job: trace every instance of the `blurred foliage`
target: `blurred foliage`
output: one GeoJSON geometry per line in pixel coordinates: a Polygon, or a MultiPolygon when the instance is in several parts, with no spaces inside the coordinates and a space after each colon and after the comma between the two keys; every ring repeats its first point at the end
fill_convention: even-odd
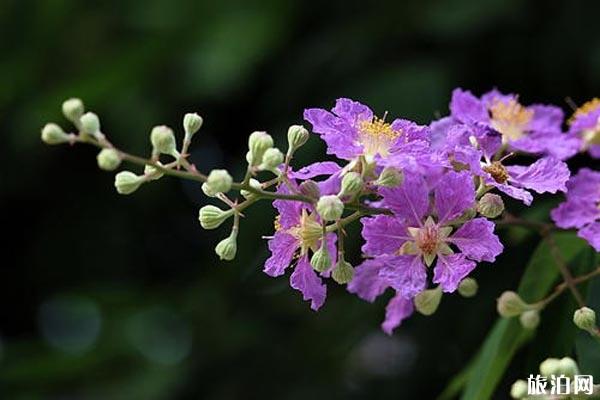
{"type": "MultiPolygon", "coordinates": [[[[366,3],[295,1],[146,1],[4,0],[0,9],[0,163],[0,226],[4,227],[0,287],[0,398],[17,399],[94,399],[371,398],[433,398],[477,350],[495,319],[495,299],[503,290],[516,287],[537,238],[521,230],[503,232],[503,240],[511,249],[493,265],[482,265],[475,273],[482,290],[474,301],[448,296],[433,317],[414,316],[391,339],[379,332],[385,298],[372,306],[333,287],[323,311],[314,314],[284,278],[272,279],[260,272],[267,250],[260,236],[272,233],[270,208],[252,209],[242,227],[238,261],[226,264],[217,261],[212,248],[227,231],[203,232],[195,221],[201,193],[196,184],[166,179],[124,199],[112,190],[112,175],[98,171],[92,149],[47,148],[39,142],[39,129],[48,120],[62,122],[59,105],[66,97],[79,96],[102,117],[103,130],[120,146],[140,155],[148,151],[147,137],[151,126],[162,122],[178,128],[183,112],[198,111],[207,121],[193,148],[192,160],[203,170],[221,165],[240,174],[247,135],[258,128],[270,131],[283,147],[286,125],[301,122],[303,107],[331,105],[336,97],[349,96],[371,104],[375,110],[427,122],[436,115],[446,113],[451,88],[462,85],[479,93],[494,86],[521,93],[523,100],[563,104],[567,94],[579,103],[600,92],[600,37],[597,33],[598,1],[439,0],[366,3]]],[[[498,390],[497,398],[504,398],[513,377],[531,373],[522,366],[528,355],[518,352],[498,390]]],[[[296,160],[300,165],[323,155],[323,146],[313,139],[296,160]]],[[[552,201],[542,197],[532,211],[534,216],[545,218],[552,201]]],[[[358,262],[359,243],[354,243],[353,262],[358,262]]],[[[571,318],[561,313],[546,318],[571,318]]],[[[575,167],[589,160],[574,160],[575,167]]],[[[518,214],[518,204],[508,204],[518,214]]]]}

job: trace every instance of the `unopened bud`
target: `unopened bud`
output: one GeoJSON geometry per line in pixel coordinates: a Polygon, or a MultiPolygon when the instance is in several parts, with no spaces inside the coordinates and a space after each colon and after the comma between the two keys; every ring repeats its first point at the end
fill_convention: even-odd
{"type": "Polygon", "coordinates": [[[250,135],[248,140],[249,152],[247,158],[248,163],[252,166],[256,166],[262,163],[263,156],[267,149],[273,147],[273,140],[271,136],[265,132],[261,131],[255,131],[250,135]]]}
{"type": "Polygon", "coordinates": [[[380,175],[376,182],[377,185],[385,187],[396,187],[401,185],[404,179],[402,172],[393,167],[385,167],[380,174],[380,175]]]}
{"type": "Polygon", "coordinates": [[[296,151],[299,148],[306,143],[309,137],[309,133],[307,129],[300,125],[293,125],[289,127],[287,136],[288,140],[288,155],[290,155],[296,151]]]}
{"type": "Polygon", "coordinates": [[[498,298],[497,303],[497,310],[499,314],[503,317],[513,317],[519,315],[528,309],[528,305],[520,298],[518,294],[512,291],[506,291],[498,298]]]}
{"type": "Polygon", "coordinates": [[[273,147],[266,150],[263,155],[262,161],[260,165],[260,169],[265,170],[273,170],[283,163],[284,159],[283,153],[278,149],[273,147]]]}
{"type": "Polygon", "coordinates": [[[339,197],[353,196],[357,194],[362,190],[363,186],[363,181],[361,175],[355,172],[348,172],[343,176],[341,183],[341,190],[339,194],[339,197]]]}
{"type": "Polygon", "coordinates": [[[572,378],[573,377],[579,374],[579,369],[577,364],[572,358],[568,357],[565,357],[559,360],[559,372],[564,375],[572,378]]]}
{"type": "Polygon", "coordinates": [[[114,185],[118,193],[125,195],[130,194],[136,191],[141,185],[144,181],[144,176],[139,176],[134,173],[130,171],[122,171],[115,175],[115,180],[114,185]]]}
{"type": "Polygon", "coordinates": [[[237,235],[233,233],[230,236],[220,241],[215,248],[215,253],[219,256],[221,260],[229,261],[234,259],[236,255],[237,249],[237,235]]]}
{"type": "Polygon", "coordinates": [[[121,158],[118,152],[114,149],[109,148],[105,148],[100,151],[97,155],[97,163],[100,169],[108,171],[112,171],[118,168],[121,163],[121,158]]]}
{"type": "Polygon", "coordinates": [[[420,313],[424,315],[429,316],[433,314],[437,309],[440,303],[442,295],[442,291],[440,287],[435,287],[437,288],[425,290],[419,293],[415,296],[414,303],[416,310],[420,313]]]}
{"type": "Polygon", "coordinates": [[[299,189],[302,194],[310,198],[315,200],[319,199],[321,195],[320,190],[317,183],[311,180],[307,180],[300,184],[299,189]]]}
{"type": "Polygon", "coordinates": [[[528,330],[533,330],[539,325],[540,321],[540,316],[538,310],[527,310],[520,315],[519,319],[522,327],[528,330]]]}
{"type": "Polygon", "coordinates": [[[64,116],[70,121],[76,125],[78,124],[81,117],[84,113],[84,105],[82,101],[78,98],[71,98],[63,102],[62,107],[62,111],[64,116]]]}
{"type": "Polygon", "coordinates": [[[344,209],[344,205],[342,201],[335,195],[328,195],[320,197],[317,203],[316,209],[319,215],[326,221],[336,221],[341,218],[344,209]]]}
{"type": "MultiPolygon", "coordinates": [[[[150,165],[145,165],[144,170],[144,175],[146,176],[147,180],[151,180],[152,181],[157,180],[164,176],[164,173],[159,170],[155,167],[150,165]]],[[[163,164],[157,163],[161,166],[163,164]]]]}
{"type": "Polygon", "coordinates": [[[64,132],[60,126],[54,123],[47,123],[43,128],[41,132],[41,138],[43,142],[47,144],[52,145],[60,144],[68,142],[70,140],[69,135],[64,132]]]}
{"type": "Polygon", "coordinates": [[[80,117],[80,128],[82,133],[90,135],[96,135],[100,130],[100,122],[98,117],[95,113],[91,112],[87,112],[80,117]]]}
{"type": "Polygon", "coordinates": [[[196,113],[185,113],[183,120],[183,126],[186,137],[189,139],[200,129],[203,123],[203,118],[196,113]]]}
{"type": "Polygon", "coordinates": [[[540,374],[544,376],[549,377],[552,375],[559,375],[561,370],[560,365],[560,360],[555,358],[548,358],[541,363],[539,367],[540,373],[540,374]]]}
{"type": "Polygon", "coordinates": [[[215,169],[210,172],[204,185],[210,192],[219,193],[223,193],[228,192],[231,188],[233,181],[233,179],[227,170],[221,169],[215,169]]]}
{"type": "Polygon", "coordinates": [[[310,262],[311,266],[318,272],[323,272],[327,270],[331,265],[331,258],[327,249],[324,242],[317,251],[312,255],[310,262]]]}
{"type": "Polygon", "coordinates": [[[528,386],[526,381],[522,380],[516,380],[518,381],[514,382],[512,386],[511,385],[510,396],[514,399],[521,399],[525,398],[528,394],[528,386]]]}
{"type": "MultiPolygon", "coordinates": [[[[254,188],[259,190],[262,189],[261,183],[255,179],[251,178],[248,183],[250,187],[254,188]]],[[[255,196],[256,196],[256,194],[247,190],[241,190],[240,193],[244,198],[249,199],[255,196]]]]}
{"type": "Polygon", "coordinates": [[[340,257],[333,270],[332,274],[332,278],[339,284],[345,284],[349,283],[352,279],[354,275],[354,269],[350,263],[349,263],[341,257],[340,257]]]}
{"type": "Polygon", "coordinates": [[[174,134],[171,128],[162,125],[160,126],[155,126],[152,130],[150,136],[150,140],[153,147],[153,156],[158,156],[159,154],[163,154],[170,155],[174,157],[178,157],[176,146],[176,142],[174,134]]]}
{"type": "Polygon", "coordinates": [[[596,316],[595,311],[587,307],[582,307],[574,312],[573,319],[574,324],[580,329],[588,331],[592,330],[596,328],[596,316]]]}
{"type": "Polygon", "coordinates": [[[476,295],[478,290],[478,284],[476,280],[472,278],[467,277],[461,281],[458,287],[458,291],[460,295],[466,298],[468,298],[472,297],[476,295]]]}
{"type": "Polygon", "coordinates": [[[490,218],[495,218],[502,214],[504,210],[504,204],[502,199],[499,195],[491,193],[486,193],[479,201],[477,205],[477,211],[485,217],[490,218]]]}
{"type": "Polygon", "coordinates": [[[233,210],[224,211],[221,209],[213,205],[206,205],[199,210],[199,219],[200,223],[203,228],[208,230],[215,229],[218,227],[227,219],[233,214],[233,210]]]}

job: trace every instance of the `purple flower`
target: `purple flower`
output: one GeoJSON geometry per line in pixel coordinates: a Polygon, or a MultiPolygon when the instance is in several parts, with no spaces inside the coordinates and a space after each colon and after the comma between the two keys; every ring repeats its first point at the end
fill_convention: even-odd
{"type": "Polygon", "coordinates": [[[497,90],[493,90],[485,94],[479,99],[470,92],[459,89],[453,91],[450,107],[452,117],[458,121],[467,125],[488,128],[501,134],[502,141],[510,150],[536,154],[548,155],[560,159],[569,158],[579,150],[579,142],[569,135],[563,134],[561,128],[564,115],[560,108],[548,105],[538,105],[524,106],[518,102],[518,95],[508,94],[503,94],[497,90]]]}
{"type": "Polygon", "coordinates": [[[568,122],[570,127],[569,134],[574,138],[579,139],[583,151],[589,151],[590,155],[595,158],[600,158],[600,98],[595,98],[587,102],[577,109],[571,118],[568,122]]]}
{"type": "Polygon", "coordinates": [[[572,228],[578,229],[578,236],[588,241],[595,250],[600,252],[600,172],[594,171],[584,168],[571,178],[567,184],[567,200],[552,211],[551,215],[557,226],[567,229],[572,228]]]}

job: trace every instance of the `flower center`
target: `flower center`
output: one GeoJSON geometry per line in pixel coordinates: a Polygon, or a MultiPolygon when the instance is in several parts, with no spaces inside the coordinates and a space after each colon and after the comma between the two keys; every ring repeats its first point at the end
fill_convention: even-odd
{"type": "Polygon", "coordinates": [[[508,180],[509,176],[507,171],[505,167],[498,161],[493,161],[491,164],[484,167],[483,168],[484,171],[488,172],[497,183],[504,184],[508,180]]]}
{"type": "Polygon", "coordinates": [[[531,120],[533,116],[533,111],[525,108],[515,99],[511,99],[507,101],[496,99],[489,108],[491,116],[491,124],[494,129],[503,135],[503,141],[516,140],[520,138],[524,135],[527,125],[531,120]]]}
{"type": "Polygon", "coordinates": [[[288,232],[297,238],[301,244],[301,255],[305,254],[309,248],[316,252],[318,247],[318,243],[322,236],[322,225],[316,220],[316,216],[314,214],[310,214],[304,209],[301,216],[299,225],[290,228],[288,232]]]}
{"type": "Polygon", "coordinates": [[[587,114],[594,111],[598,108],[600,107],[600,98],[595,98],[585,103],[577,109],[568,121],[568,124],[571,125],[574,121],[575,119],[579,117],[587,114]]]}
{"type": "Polygon", "coordinates": [[[371,121],[365,120],[360,122],[358,127],[359,133],[359,143],[363,146],[364,154],[372,157],[378,154],[383,157],[385,157],[389,154],[389,150],[397,138],[401,135],[401,131],[394,130],[390,124],[384,121],[385,117],[381,119],[374,117],[371,121]]]}
{"type": "Polygon", "coordinates": [[[440,226],[434,222],[433,217],[428,217],[423,226],[419,227],[411,227],[407,228],[410,235],[414,240],[408,241],[399,249],[399,254],[418,254],[422,256],[427,266],[431,265],[437,254],[452,254],[453,252],[445,241],[452,231],[452,227],[440,226]]]}

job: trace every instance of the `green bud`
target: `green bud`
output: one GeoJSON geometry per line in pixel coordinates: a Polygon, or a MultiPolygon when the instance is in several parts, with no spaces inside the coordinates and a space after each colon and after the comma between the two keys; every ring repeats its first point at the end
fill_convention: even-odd
{"type": "Polygon", "coordinates": [[[362,190],[363,186],[363,181],[361,175],[355,172],[348,172],[343,176],[341,184],[341,190],[338,196],[340,197],[353,196],[357,194],[362,190]]]}
{"type": "Polygon", "coordinates": [[[249,137],[248,144],[249,148],[249,152],[247,158],[248,163],[252,166],[256,166],[262,163],[263,156],[267,149],[273,147],[273,140],[271,136],[265,132],[259,131],[254,131],[249,137]]]}
{"type": "Polygon", "coordinates": [[[402,184],[404,178],[403,173],[395,168],[391,167],[385,167],[382,171],[379,177],[376,182],[377,185],[387,187],[396,187],[402,184]]]}
{"type": "Polygon", "coordinates": [[[237,235],[232,232],[230,236],[220,241],[215,248],[215,253],[219,256],[221,260],[231,261],[235,258],[237,250],[237,235]]]}
{"type": "Polygon", "coordinates": [[[520,315],[519,319],[522,327],[528,330],[533,330],[539,325],[540,321],[540,316],[538,310],[527,310],[520,315]]]}
{"type": "Polygon", "coordinates": [[[299,187],[299,191],[304,195],[312,199],[316,200],[320,198],[321,194],[320,195],[320,190],[316,182],[315,182],[311,180],[307,180],[302,183],[301,183],[299,187]]]}
{"type": "Polygon", "coordinates": [[[458,291],[460,295],[466,298],[468,298],[472,297],[476,295],[478,290],[478,284],[476,280],[472,278],[464,278],[460,283],[458,287],[458,291]]]}
{"type": "Polygon", "coordinates": [[[503,317],[513,317],[521,314],[528,309],[528,305],[520,298],[518,294],[512,291],[506,291],[497,299],[497,310],[499,314],[503,317]]]}
{"type": "Polygon", "coordinates": [[[260,169],[265,170],[273,170],[283,163],[284,159],[284,155],[279,149],[275,148],[270,148],[265,151],[263,155],[262,162],[260,165],[260,169]]]}
{"type": "Polygon", "coordinates": [[[213,205],[206,205],[199,210],[199,219],[200,223],[203,228],[208,230],[215,229],[221,225],[228,218],[233,215],[233,210],[224,211],[217,207],[213,205]]]}
{"type": "Polygon", "coordinates": [[[335,268],[333,270],[332,274],[332,278],[339,284],[345,284],[349,283],[352,279],[354,275],[354,269],[351,264],[346,261],[341,257],[336,264],[335,268]]]}
{"type": "Polygon", "coordinates": [[[112,171],[118,168],[121,163],[121,158],[118,153],[115,149],[105,148],[100,151],[97,155],[97,163],[100,169],[108,171],[112,171]]]}
{"type": "Polygon", "coordinates": [[[539,365],[540,374],[544,376],[549,377],[552,375],[560,375],[560,360],[555,358],[549,358],[545,360],[539,365]]]}
{"type": "Polygon", "coordinates": [[[80,127],[82,134],[93,135],[97,134],[100,130],[100,122],[98,117],[95,113],[91,112],[87,112],[80,117],[80,127]]]}
{"type": "MultiPolygon", "coordinates": [[[[261,183],[258,180],[251,178],[248,183],[250,187],[260,190],[262,187],[261,183]]],[[[251,199],[252,197],[256,196],[254,193],[246,190],[241,190],[240,193],[243,197],[247,199],[251,199]]]]}
{"type": "Polygon", "coordinates": [[[317,203],[316,209],[319,215],[326,221],[336,221],[341,218],[344,209],[344,205],[342,201],[335,195],[329,195],[320,197],[317,203]]]}
{"type": "Polygon", "coordinates": [[[435,287],[437,288],[425,290],[419,293],[415,296],[414,303],[416,310],[420,313],[426,316],[432,315],[437,309],[440,303],[442,295],[442,291],[440,287],[435,287]]]}
{"type": "Polygon", "coordinates": [[[323,243],[319,249],[315,252],[311,258],[310,263],[313,268],[317,271],[322,272],[326,271],[331,265],[331,260],[330,256],[326,247],[323,243]]]}
{"type": "Polygon", "coordinates": [[[206,196],[211,197],[217,197],[215,196],[219,193],[218,192],[205,182],[201,185],[201,189],[206,196]]]}
{"type": "Polygon", "coordinates": [[[499,195],[490,193],[486,193],[479,201],[477,205],[477,211],[485,217],[490,218],[495,218],[502,214],[504,210],[504,204],[502,199],[499,195]]]}
{"type": "Polygon", "coordinates": [[[82,101],[78,98],[71,98],[63,102],[62,107],[62,111],[64,116],[70,121],[76,125],[78,124],[81,117],[84,113],[84,105],[82,101]]]}
{"type": "Polygon", "coordinates": [[[233,179],[227,170],[221,169],[215,169],[210,172],[205,183],[209,191],[216,193],[223,193],[228,192],[231,188],[233,181],[233,179]]]}
{"type": "Polygon", "coordinates": [[[514,399],[521,399],[525,398],[528,394],[528,386],[526,381],[522,380],[516,380],[518,381],[514,382],[512,386],[511,385],[510,396],[514,399]]]}
{"type": "Polygon", "coordinates": [[[43,142],[50,145],[54,145],[69,142],[70,136],[64,132],[60,126],[54,123],[47,123],[43,128],[41,132],[41,138],[43,142]]]}
{"type": "Polygon", "coordinates": [[[295,151],[306,143],[309,137],[309,133],[307,129],[300,125],[293,125],[289,127],[287,136],[288,140],[288,155],[292,155],[295,151]]]}
{"type": "MultiPolygon", "coordinates": [[[[150,165],[145,165],[144,170],[144,175],[146,176],[147,180],[151,180],[152,181],[157,180],[163,177],[164,173],[159,171],[158,169],[150,165]]],[[[161,165],[163,164],[157,163],[161,165]]]]}
{"type": "Polygon", "coordinates": [[[171,128],[162,125],[160,126],[156,126],[151,130],[150,140],[152,144],[153,148],[153,156],[158,156],[159,154],[163,154],[170,155],[177,158],[178,154],[176,147],[176,142],[174,134],[171,128]]]}
{"type": "Polygon", "coordinates": [[[568,357],[565,357],[559,360],[559,372],[560,374],[564,374],[565,376],[574,377],[574,376],[579,374],[579,369],[577,364],[572,358],[568,357]]]}
{"type": "Polygon", "coordinates": [[[144,176],[139,176],[134,173],[130,171],[123,171],[116,174],[115,179],[114,185],[118,193],[125,195],[130,194],[136,191],[141,185],[144,181],[144,176]]]}
{"type": "Polygon", "coordinates": [[[185,113],[183,120],[183,125],[184,131],[186,135],[189,139],[200,129],[203,123],[203,118],[196,113],[185,113]]]}
{"type": "Polygon", "coordinates": [[[595,311],[587,307],[582,307],[574,312],[573,321],[578,328],[588,331],[596,329],[596,316],[595,311]]]}

